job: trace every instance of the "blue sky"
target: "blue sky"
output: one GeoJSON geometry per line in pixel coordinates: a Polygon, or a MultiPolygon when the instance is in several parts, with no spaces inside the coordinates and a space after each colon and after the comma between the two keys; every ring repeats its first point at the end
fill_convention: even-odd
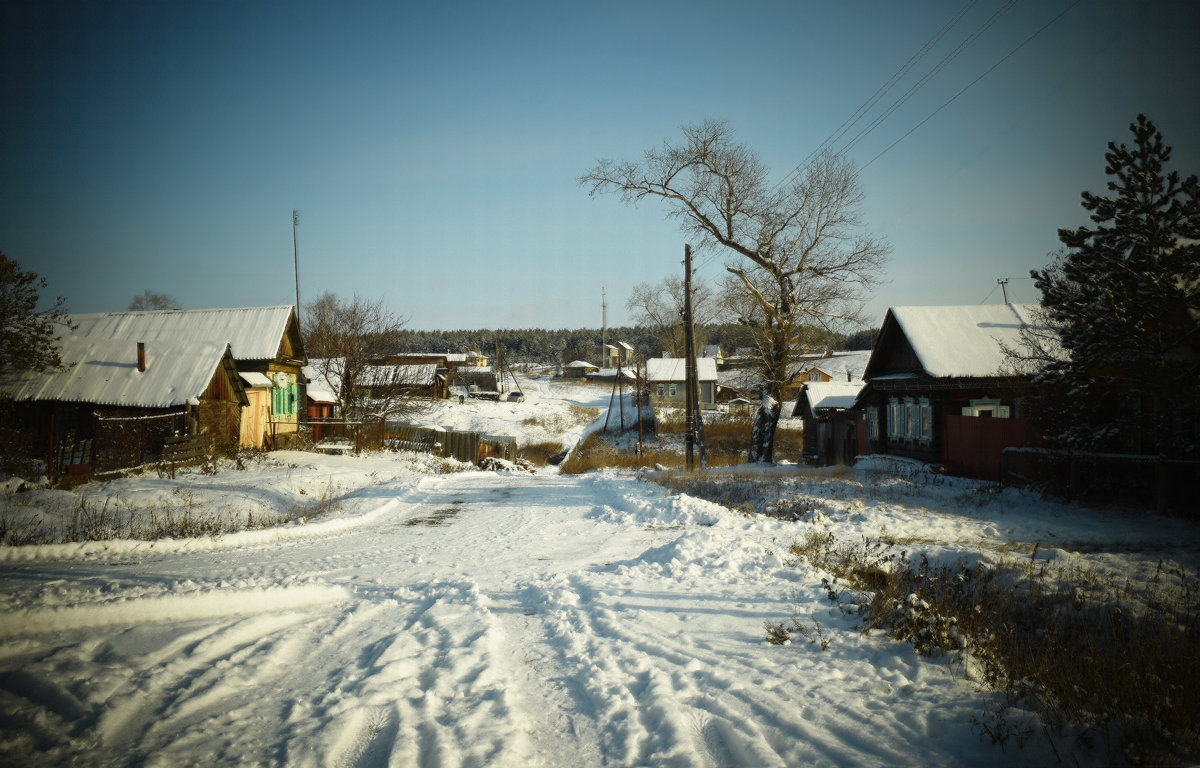
{"type": "MultiPolygon", "coordinates": [[[[294,303],[291,209],[298,207],[301,302],[325,291],[382,300],[415,329],[599,327],[602,286],[607,289],[609,326],[626,324],[625,302],[634,284],[680,273],[684,237],[662,204],[623,205],[616,197],[589,198],[576,179],[601,158],[632,159],[704,118],[725,119],[780,179],[827,138],[967,2],[769,2],[255,3],[9,2],[0,11],[0,251],[47,278],[46,295],[66,295],[71,312],[119,310],[144,289],[172,294],[187,308],[294,303]]],[[[892,242],[893,255],[867,313],[877,323],[889,305],[999,302],[997,278],[1008,277],[1013,300],[1037,300],[1027,272],[1045,265],[1059,229],[1086,223],[1078,194],[1103,189],[1105,144],[1129,139],[1128,125],[1140,111],[1151,116],[1175,150],[1172,167],[1200,173],[1200,58],[1194,43],[1200,13],[1194,0],[1138,3],[1106,0],[1018,0],[956,58],[846,154],[860,165],[868,227],[892,242]],[[899,144],[879,154],[1068,6],[1068,12],[899,144]]],[[[848,137],[857,132],[1007,3],[981,0],[848,137]]],[[[714,251],[700,258],[702,276],[717,276],[727,256],[714,251]]]]}

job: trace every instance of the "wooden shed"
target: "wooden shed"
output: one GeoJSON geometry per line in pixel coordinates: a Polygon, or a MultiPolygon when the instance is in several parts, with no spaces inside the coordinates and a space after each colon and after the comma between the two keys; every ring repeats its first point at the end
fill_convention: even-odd
{"type": "Polygon", "coordinates": [[[191,435],[214,447],[237,445],[241,410],[249,403],[228,344],[170,341],[136,342],[69,336],[60,339],[59,350],[65,368],[57,371],[11,373],[0,379],[0,389],[12,398],[17,431],[26,436],[34,455],[44,460],[48,476],[131,467],[158,458],[168,438],[191,435]]]}

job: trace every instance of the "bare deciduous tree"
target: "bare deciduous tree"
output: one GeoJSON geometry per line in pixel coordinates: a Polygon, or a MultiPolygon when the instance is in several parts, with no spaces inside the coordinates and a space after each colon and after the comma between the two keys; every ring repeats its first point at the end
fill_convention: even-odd
{"type": "Polygon", "coordinates": [[[759,372],[762,379],[761,402],[752,434],[750,460],[772,461],[775,428],[780,414],[780,388],[790,381],[790,365],[802,340],[797,337],[807,325],[831,328],[856,320],[867,290],[875,283],[890,248],[887,242],[864,231],[860,208],[863,197],[852,163],[837,155],[823,154],[781,184],[771,184],[765,167],[751,149],[733,140],[733,132],[724,121],[708,121],[683,128],[683,141],[647,151],[641,161],[601,161],[579,179],[592,194],[615,192],[627,203],[657,196],[671,205],[670,217],[680,219],[683,232],[700,237],[699,249],[719,247],[734,255],[726,268],[750,312],[741,318],[755,326],[759,349],[759,372]]]}
{"type": "Polygon", "coordinates": [[[135,296],[131,301],[128,307],[128,311],[163,310],[168,310],[180,307],[180,302],[174,297],[168,294],[152,292],[146,289],[142,295],[135,296]]]}
{"type": "MultiPolygon", "coordinates": [[[[626,304],[634,324],[656,331],[665,352],[672,357],[684,357],[685,349],[682,309],[684,302],[684,279],[680,277],[665,277],[657,282],[643,282],[635,285],[626,304]]],[[[719,321],[720,307],[709,284],[701,280],[694,280],[692,302],[694,322],[698,336],[704,334],[704,325],[719,321]]],[[[703,345],[705,340],[698,338],[697,343],[703,345]]]]}
{"type": "Polygon", "coordinates": [[[413,367],[378,365],[380,361],[395,349],[396,341],[404,325],[404,320],[387,310],[382,300],[370,301],[355,294],[351,300],[344,300],[329,291],[306,305],[304,321],[305,343],[310,362],[319,374],[338,385],[337,398],[342,413],[349,418],[392,418],[409,416],[421,411],[423,404],[413,391],[423,383],[413,380],[413,367]]]}

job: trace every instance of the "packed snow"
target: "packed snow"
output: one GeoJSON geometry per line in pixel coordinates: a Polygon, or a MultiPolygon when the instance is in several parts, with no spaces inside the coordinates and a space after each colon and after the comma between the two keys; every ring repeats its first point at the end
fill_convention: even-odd
{"type": "MultiPolygon", "coordinates": [[[[666,489],[633,472],[604,471],[569,477],[555,470],[480,472],[410,453],[336,456],[280,451],[238,467],[225,463],[213,475],[191,470],[160,478],[154,472],[65,491],[6,489],[0,513],[9,522],[42,514],[48,528],[70,522],[74,507],[134,517],[213,513],[226,522],[287,518],[286,524],[191,538],[0,546],[0,750],[6,765],[555,766],[1046,765],[1057,761],[1047,738],[993,744],[978,724],[1003,708],[1003,695],[977,687],[945,659],[921,658],[909,645],[858,629],[861,618],[830,602],[815,570],[787,558],[786,546],[816,529],[851,538],[886,533],[937,555],[984,558],[1039,543],[1038,558],[1084,559],[1118,573],[1138,574],[1162,556],[1194,570],[1199,546],[1193,528],[1141,513],[1090,511],[951,479],[898,491],[895,467],[870,459],[854,470],[814,472],[814,512],[800,523],[749,515],[666,489]],[[827,641],[768,645],[763,622],[799,615],[827,641]]],[[[425,416],[430,425],[573,443],[610,399],[602,388],[529,381],[524,403],[448,402],[425,416]]],[[[1034,715],[1014,707],[1004,715],[1042,733],[1034,715]]],[[[1103,764],[1106,755],[1076,751],[1080,764],[1103,764]]]]}

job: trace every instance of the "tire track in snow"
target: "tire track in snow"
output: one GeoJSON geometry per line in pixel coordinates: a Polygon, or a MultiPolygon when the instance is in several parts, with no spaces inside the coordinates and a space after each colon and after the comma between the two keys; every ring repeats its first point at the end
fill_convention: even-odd
{"type": "Polygon", "coordinates": [[[378,765],[384,756],[389,764],[423,766],[528,765],[527,737],[510,701],[513,682],[505,673],[507,666],[494,656],[500,633],[474,584],[449,582],[422,584],[398,597],[394,613],[396,630],[368,644],[358,643],[363,650],[356,670],[345,674],[326,695],[314,703],[314,712],[325,725],[317,732],[309,733],[292,751],[325,753],[320,764],[346,766],[378,765]]]}
{"type": "MultiPolygon", "coordinates": [[[[135,583],[134,594],[159,594],[186,580],[192,593],[220,589],[233,596],[267,588],[340,590],[344,598],[250,616],[236,611],[136,626],[109,621],[50,642],[45,633],[18,637],[3,650],[5,669],[23,668],[25,676],[0,677],[0,705],[22,707],[47,723],[19,753],[45,755],[48,763],[244,764],[308,766],[414,765],[447,768],[470,765],[805,765],[906,763],[928,745],[930,721],[919,709],[892,714],[873,691],[886,684],[898,703],[921,695],[930,666],[877,639],[864,639],[835,616],[819,616],[836,640],[827,653],[803,645],[767,650],[762,639],[763,606],[786,608],[783,583],[744,549],[721,560],[720,548],[750,545],[686,521],[672,527],[678,496],[666,502],[627,479],[469,475],[430,478],[369,525],[253,549],[210,552],[202,569],[189,553],[120,565],[121,580],[135,583]],[[439,527],[406,523],[452,505],[458,513],[439,527]],[[856,649],[867,643],[880,649],[875,657],[856,649]]],[[[79,564],[77,574],[104,573],[105,564],[79,564]]],[[[952,763],[933,751],[929,763],[952,763]]]]}

